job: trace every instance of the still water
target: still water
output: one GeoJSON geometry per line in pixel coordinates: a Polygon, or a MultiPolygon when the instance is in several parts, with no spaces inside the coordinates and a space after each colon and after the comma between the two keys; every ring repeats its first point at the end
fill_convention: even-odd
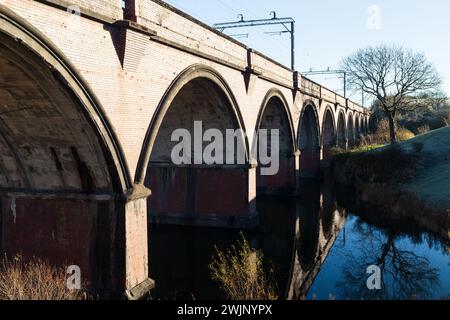
{"type": "MultiPolygon", "coordinates": [[[[260,226],[255,230],[243,232],[253,248],[261,250],[264,255],[264,264],[267,269],[273,269],[280,299],[291,299],[446,299],[450,299],[450,262],[447,243],[432,235],[400,227],[390,228],[376,226],[366,222],[340,205],[336,199],[335,188],[311,182],[306,185],[300,199],[268,198],[258,199],[257,205],[260,216],[260,226]],[[367,268],[372,265],[378,266],[381,273],[381,290],[368,290],[367,285],[367,268]]],[[[149,232],[149,252],[150,274],[157,284],[155,292],[156,299],[226,299],[217,282],[211,281],[208,267],[215,252],[215,246],[220,250],[228,249],[240,239],[240,230],[184,227],[163,225],[151,225],[149,232]]]]}

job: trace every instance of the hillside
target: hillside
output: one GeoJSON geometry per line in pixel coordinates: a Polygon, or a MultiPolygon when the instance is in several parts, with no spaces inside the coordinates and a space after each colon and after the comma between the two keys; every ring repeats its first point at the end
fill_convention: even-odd
{"type": "Polygon", "coordinates": [[[414,192],[422,198],[431,202],[443,208],[450,209],[450,126],[449,126],[416,137],[400,144],[405,150],[411,150],[414,143],[422,143],[424,146],[423,152],[426,160],[424,167],[417,174],[416,178],[404,186],[405,189],[414,192]]]}

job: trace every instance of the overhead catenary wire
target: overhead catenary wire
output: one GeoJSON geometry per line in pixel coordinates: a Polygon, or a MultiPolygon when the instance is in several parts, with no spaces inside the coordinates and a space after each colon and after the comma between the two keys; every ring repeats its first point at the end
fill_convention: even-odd
{"type": "MultiPolygon", "coordinates": [[[[261,15],[256,13],[252,10],[247,8],[247,9],[243,8],[242,3],[241,4],[240,8],[245,10],[236,9],[222,0],[217,0],[215,1],[235,14],[237,15],[235,16],[241,15],[244,13],[249,13],[255,16],[259,16],[261,15]]],[[[263,42],[267,41],[267,37],[263,37],[260,33],[255,33],[255,32],[250,35],[250,33],[248,39],[250,39],[254,37],[262,41],[263,42]]],[[[292,50],[285,43],[275,38],[271,38],[271,40],[273,40],[278,44],[288,50],[292,50]]],[[[291,65],[293,65],[292,60],[292,56],[291,59],[291,65]]],[[[266,32],[266,29],[262,31],[266,32]]]]}

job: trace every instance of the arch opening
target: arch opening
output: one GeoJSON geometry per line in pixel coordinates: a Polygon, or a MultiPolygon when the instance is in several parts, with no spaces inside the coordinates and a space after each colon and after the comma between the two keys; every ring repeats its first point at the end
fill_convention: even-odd
{"type": "Polygon", "coordinates": [[[162,101],[159,112],[156,116],[160,125],[150,129],[150,134],[155,136],[150,153],[145,176],[145,185],[152,190],[152,196],[148,198],[148,211],[149,221],[159,223],[235,227],[244,227],[255,222],[256,213],[255,204],[256,190],[251,190],[250,180],[255,171],[249,170],[244,131],[235,112],[237,107],[228,88],[217,75],[197,67],[194,72],[188,72],[180,77],[169,90],[167,98],[162,101]],[[180,129],[187,135],[187,139],[173,134],[180,129]],[[209,130],[213,130],[217,134],[207,137],[209,130]],[[182,154],[183,161],[175,159],[182,154]],[[186,157],[186,153],[192,155],[186,157]]]}
{"type": "Polygon", "coordinates": [[[36,57],[19,48],[8,48],[3,40],[0,46],[0,96],[3,102],[0,115],[1,126],[0,131],[1,168],[0,183],[1,188],[50,192],[97,193],[110,193],[114,191],[113,179],[108,169],[107,161],[98,134],[86,119],[79,102],[75,98],[51,72],[47,66],[43,66],[36,57]]]}
{"type": "Polygon", "coordinates": [[[336,135],[336,131],[334,123],[334,118],[331,110],[329,109],[325,112],[325,116],[323,122],[322,142],[323,146],[323,160],[328,162],[331,158],[331,149],[336,147],[337,143],[336,135]]]}
{"type": "Polygon", "coordinates": [[[355,140],[356,146],[359,142],[361,137],[361,126],[360,119],[359,115],[356,115],[355,118],[355,128],[354,126],[355,132],[355,140]]]}
{"type": "Polygon", "coordinates": [[[347,131],[348,139],[348,146],[350,147],[354,147],[355,145],[355,136],[354,127],[353,116],[351,113],[348,117],[348,123],[347,127],[348,133],[347,131]]]}
{"type": "Polygon", "coordinates": [[[369,134],[369,130],[368,119],[366,118],[363,119],[364,129],[364,133],[365,135],[369,134]]]}
{"type": "Polygon", "coordinates": [[[0,115],[0,235],[2,252],[11,257],[19,253],[25,258],[38,257],[56,265],[78,265],[83,271],[83,279],[94,289],[105,291],[124,290],[124,273],[112,272],[115,267],[120,268],[121,251],[117,250],[110,231],[114,225],[119,233],[123,231],[116,217],[126,209],[117,204],[116,197],[130,187],[129,175],[118,144],[97,100],[70,64],[50,42],[13,13],[0,6],[0,115]]]}
{"type": "Polygon", "coordinates": [[[315,111],[315,107],[311,104],[307,104],[304,110],[300,122],[299,137],[300,159],[300,178],[316,178],[319,176],[320,168],[320,149],[319,138],[318,119],[315,111]]]}
{"type": "Polygon", "coordinates": [[[345,118],[344,113],[342,112],[339,113],[338,122],[338,137],[337,141],[338,147],[342,149],[346,149],[347,145],[346,131],[345,118]]]}
{"type": "Polygon", "coordinates": [[[293,131],[286,103],[281,95],[277,94],[264,101],[256,130],[258,136],[263,130],[267,132],[267,142],[263,145],[259,145],[264,143],[262,134],[259,138],[257,149],[257,157],[258,163],[256,181],[258,195],[291,195],[295,193],[296,183],[295,178],[296,174],[295,167],[295,148],[293,136],[293,131]],[[262,163],[260,157],[261,146],[265,149],[263,153],[271,159],[270,163],[262,163]]]}

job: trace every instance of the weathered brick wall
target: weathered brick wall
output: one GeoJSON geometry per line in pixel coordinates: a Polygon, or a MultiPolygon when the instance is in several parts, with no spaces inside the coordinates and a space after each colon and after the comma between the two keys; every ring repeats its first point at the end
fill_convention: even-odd
{"type": "Polygon", "coordinates": [[[50,262],[64,266],[76,265],[80,267],[82,281],[103,289],[108,285],[108,280],[113,282],[102,268],[110,267],[112,261],[108,259],[114,255],[113,251],[114,239],[108,239],[109,233],[114,226],[108,219],[111,204],[107,202],[100,202],[84,199],[67,199],[49,196],[45,197],[21,194],[0,194],[0,216],[2,223],[2,228],[1,232],[2,238],[0,250],[11,258],[18,254],[26,257],[43,257],[50,262]]]}
{"type": "Polygon", "coordinates": [[[138,23],[155,30],[159,36],[192,49],[208,54],[239,66],[245,69],[246,63],[246,46],[227,40],[215,32],[205,29],[205,25],[200,25],[190,18],[181,15],[171,10],[169,6],[159,1],[143,0],[136,0],[136,11],[138,23]]]}
{"type": "Polygon", "coordinates": [[[77,6],[83,14],[87,10],[97,14],[101,15],[117,20],[123,19],[123,12],[121,4],[121,0],[64,0],[69,4],[71,9],[76,9],[77,6]]]}
{"type": "Polygon", "coordinates": [[[277,64],[268,59],[262,54],[257,52],[253,52],[253,56],[252,63],[254,68],[257,72],[261,72],[263,76],[267,76],[287,86],[292,87],[293,83],[293,73],[287,68],[277,64]]]}

